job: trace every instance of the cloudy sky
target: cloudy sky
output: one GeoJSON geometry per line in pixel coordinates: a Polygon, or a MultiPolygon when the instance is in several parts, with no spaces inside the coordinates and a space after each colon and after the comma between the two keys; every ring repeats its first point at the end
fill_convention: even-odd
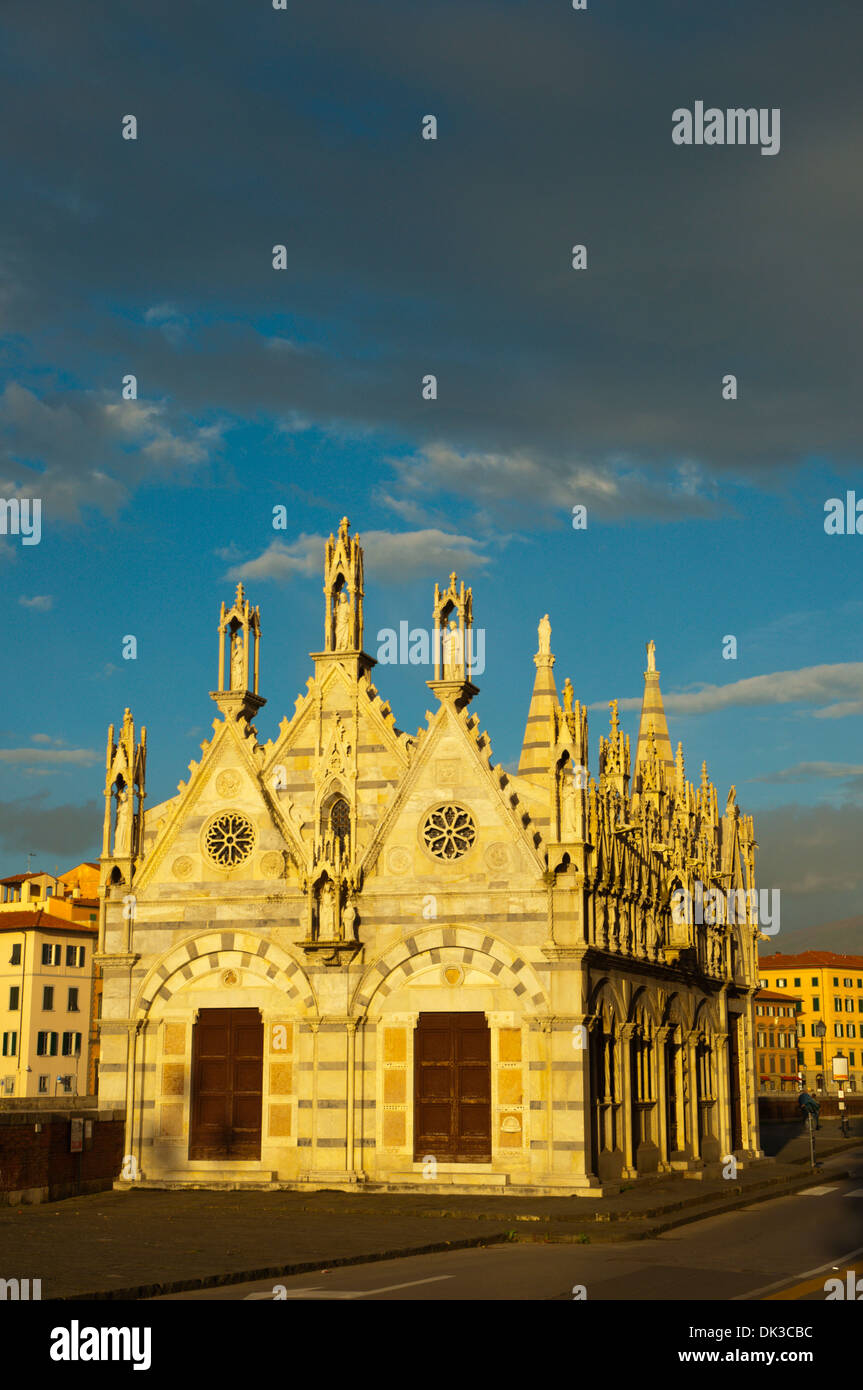
{"type": "MultiPolygon", "coordinates": [[[[863,535],[826,535],[824,503],[863,487],[860,453],[861,15],[851,6],[599,2],[577,13],[562,0],[318,0],[276,11],[266,0],[149,0],[131,9],[113,3],[5,0],[0,20],[3,216],[0,220],[0,498],[42,498],[41,543],[0,535],[7,664],[0,707],[0,870],[59,865],[98,853],[105,729],[128,705],[149,730],[149,805],[171,795],[212,722],[218,608],[241,577],[263,616],[263,738],[292,710],[322,636],[321,543],[346,512],[366,543],[366,649],[375,655],[380,628],[429,624],[433,586],[453,569],[474,587],[475,624],[486,629],[486,665],[476,706],[500,762],[516,761],[530,694],[538,617],[550,612],[559,684],[568,673],[590,710],[593,749],[615,695],[634,734],[647,639],[655,639],[673,742],[682,739],[691,778],[701,763],[756,816],[762,883],[781,888],[783,932],[858,914],[863,882],[863,535]],[[672,111],[695,104],[780,109],[781,150],[673,144],[672,111]],[[587,269],[572,270],[572,245],[587,246],[587,269]],[[422,378],[436,375],[438,399],[422,399],[422,378]],[[425,116],[437,117],[437,141],[420,138],[425,116]],[[137,636],[137,661],[122,659],[124,636],[137,636]],[[737,400],[722,399],[725,375],[737,376],[737,400]],[[737,637],[737,660],[722,659],[726,636],[737,637]],[[273,269],[273,246],[286,246],[286,269],[273,269]],[[271,526],[276,505],[287,507],[287,529],[271,526]],[[121,396],[127,375],[137,377],[137,400],[121,396]],[[570,524],[577,505],[587,507],[587,529],[570,524]],[[121,138],[131,113],[139,138],[121,138]]],[[[425,721],[427,670],[379,666],[378,685],[409,732],[425,721]]]]}

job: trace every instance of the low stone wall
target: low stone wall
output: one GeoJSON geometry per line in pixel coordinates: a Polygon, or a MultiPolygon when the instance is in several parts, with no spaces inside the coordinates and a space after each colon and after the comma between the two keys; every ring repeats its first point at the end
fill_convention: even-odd
{"type": "Polygon", "coordinates": [[[123,1157],[124,1113],[119,1110],[98,1110],[94,1098],[77,1098],[77,1104],[43,1103],[39,1100],[5,1101],[0,1112],[0,1204],[18,1205],[60,1200],[64,1198],[109,1189],[120,1173],[123,1157]],[[83,1146],[81,1152],[71,1152],[72,1118],[83,1120],[83,1146]]]}
{"type": "MultiPolygon", "coordinates": [[[[758,1096],[759,1121],[764,1122],[800,1121],[802,1112],[798,1103],[798,1093],[783,1095],[758,1096]]],[[[815,1095],[820,1107],[820,1119],[839,1118],[838,1100],[835,1093],[815,1095]]],[[[845,1102],[846,1106],[845,1114],[850,1118],[863,1117],[863,1094],[850,1094],[846,1092],[845,1102]]]]}

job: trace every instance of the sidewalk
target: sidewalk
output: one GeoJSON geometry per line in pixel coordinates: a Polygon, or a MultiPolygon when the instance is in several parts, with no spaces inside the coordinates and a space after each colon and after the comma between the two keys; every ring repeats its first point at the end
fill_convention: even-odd
{"type": "MultiPolygon", "coordinates": [[[[41,1278],[43,1298],[134,1298],[447,1249],[512,1240],[593,1242],[642,1239],[681,1224],[795,1190],[817,1181],[806,1163],[782,1161],[744,1169],[735,1181],[663,1179],[604,1198],[488,1196],[448,1196],[437,1193],[305,1192],[228,1192],[139,1190],[113,1191],[52,1204],[0,1209],[1,1277],[41,1278]]],[[[862,1147],[861,1140],[819,1136],[819,1156],[862,1147]]]]}

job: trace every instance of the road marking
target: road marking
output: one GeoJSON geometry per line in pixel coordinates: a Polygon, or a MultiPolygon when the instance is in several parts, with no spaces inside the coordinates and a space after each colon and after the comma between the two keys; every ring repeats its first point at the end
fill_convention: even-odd
{"type": "Polygon", "coordinates": [[[835,1186],[821,1185],[802,1190],[796,1195],[810,1195],[819,1196],[828,1194],[837,1190],[835,1186]]]}
{"type": "MultiPolygon", "coordinates": [[[[287,1299],[305,1297],[309,1295],[316,1295],[322,1299],[340,1299],[347,1300],[372,1296],[383,1293],[449,1279],[455,1276],[442,1275],[361,1291],[349,1291],[325,1290],[318,1286],[310,1288],[287,1290],[287,1299]]],[[[260,1300],[283,1301],[282,1299],[274,1299],[271,1291],[253,1293],[245,1296],[245,1301],[260,1300]]]]}
{"type": "MultiPolygon", "coordinates": [[[[807,1294],[819,1291],[825,1293],[824,1271],[811,1279],[805,1280],[781,1291],[768,1295],[764,1301],[797,1301],[801,1299],[807,1294]]],[[[831,1267],[832,1277],[839,1278],[842,1282],[843,1286],[847,1287],[847,1269],[843,1267],[835,1270],[831,1267]]],[[[856,1271],[852,1271],[854,1275],[856,1280],[856,1271]]]]}
{"type": "Polygon", "coordinates": [[[791,1275],[755,1290],[734,1296],[730,1301],[737,1301],[754,1300],[786,1286],[792,1281],[798,1282],[809,1279],[818,1274],[827,1271],[833,1271],[846,1265],[857,1256],[863,1253],[863,1245],[838,1257],[822,1266],[811,1269],[795,1276],[791,1275]]]}
{"type": "Polygon", "coordinates": [[[846,1197],[863,1197],[863,1188],[859,1188],[851,1191],[845,1194],[846,1197]]]}

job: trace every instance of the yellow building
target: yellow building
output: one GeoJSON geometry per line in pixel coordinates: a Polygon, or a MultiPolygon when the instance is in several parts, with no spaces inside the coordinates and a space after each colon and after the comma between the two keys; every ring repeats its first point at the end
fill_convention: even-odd
{"type": "Polygon", "coordinates": [[[761,1093],[798,1092],[797,1016],[800,1000],[792,995],[767,989],[759,989],[754,997],[755,1011],[755,1037],[757,1072],[761,1093]]]}
{"type": "Polygon", "coordinates": [[[797,1016],[798,1050],[798,1069],[803,1072],[805,1085],[811,1089],[837,1091],[832,1076],[832,1060],[840,1051],[849,1060],[848,1090],[863,1091],[863,957],[811,950],[797,954],[760,956],[757,969],[762,985],[772,990],[785,990],[799,997],[801,1002],[797,1016]],[[823,1040],[812,1029],[818,1021],[827,1027],[823,1040]]]}
{"type": "Polygon", "coordinates": [[[722,816],[705,766],[697,788],[685,778],[682,748],[672,752],[651,642],[635,764],[614,707],[594,777],[589,774],[587,716],[568,679],[558,698],[548,615],[539,622],[534,682],[517,774],[492,761],[490,740],[473,711],[473,597],[455,575],[434,592],[431,630],[410,640],[426,650],[432,709],[415,737],[402,732],[371,678],[376,661],[363,650],[363,553],[345,518],[324,549],[324,636],[304,692],[267,743],[258,738],[261,619],[239,585],[234,602],[221,607],[214,729],[171,799],[144,811],[146,740],[127,709],[121,729],[108,734],[99,957],[104,976],[99,1103],[126,1109],[126,1177],[143,1183],[445,1186],[471,1190],[593,1193],[654,1172],[717,1170],[722,1156],[759,1157],[752,1004],[757,964],[753,825],[729,793],[722,816]],[[730,925],[708,914],[677,921],[672,896],[730,889],[747,902],[746,915],[730,925]]]}
{"type": "Polygon", "coordinates": [[[58,877],[44,873],[18,874],[0,882],[0,1097],[93,1093],[95,1086],[95,1061],[91,1046],[94,1039],[94,949],[98,932],[98,865],[83,864],[58,877]]]}

